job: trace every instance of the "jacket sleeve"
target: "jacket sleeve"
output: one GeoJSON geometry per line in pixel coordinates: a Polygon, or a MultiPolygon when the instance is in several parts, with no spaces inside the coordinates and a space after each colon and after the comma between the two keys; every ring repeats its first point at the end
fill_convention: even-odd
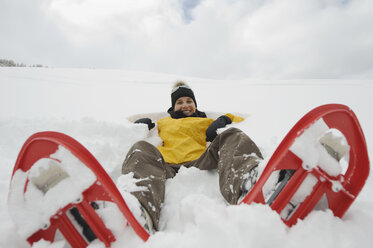
{"type": "Polygon", "coordinates": [[[230,113],[226,113],[228,114],[224,114],[229,117],[232,122],[241,122],[245,119],[239,116],[236,116],[230,113]]]}
{"type": "Polygon", "coordinates": [[[225,127],[227,125],[232,123],[232,120],[226,115],[222,115],[213,122],[211,124],[207,129],[206,132],[206,141],[211,142],[214,140],[217,135],[217,129],[225,127]]]}
{"type": "Polygon", "coordinates": [[[140,124],[144,124],[148,125],[148,129],[151,130],[153,128],[154,128],[155,125],[150,118],[142,118],[137,120],[133,123],[140,124]]]}

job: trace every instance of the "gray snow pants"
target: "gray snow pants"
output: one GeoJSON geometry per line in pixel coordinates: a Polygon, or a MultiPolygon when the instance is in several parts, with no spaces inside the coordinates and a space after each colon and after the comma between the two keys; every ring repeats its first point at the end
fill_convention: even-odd
{"type": "Polygon", "coordinates": [[[231,204],[237,204],[242,193],[241,186],[245,177],[251,169],[257,166],[262,158],[260,151],[256,145],[247,135],[237,128],[231,128],[218,135],[199,159],[189,162],[181,164],[169,164],[165,162],[160,152],[156,147],[145,141],[140,141],[134,144],[129,151],[125,160],[122,166],[122,174],[133,172],[136,179],[145,179],[137,182],[137,186],[142,186],[148,189],[144,191],[132,192],[152,218],[155,229],[158,230],[159,221],[161,206],[165,197],[165,183],[167,179],[174,177],[181,166],[198,168],[202,170],[208,170],[217,169],[219,176],[219,180],[220,190],[224,198],[231,204]]]}

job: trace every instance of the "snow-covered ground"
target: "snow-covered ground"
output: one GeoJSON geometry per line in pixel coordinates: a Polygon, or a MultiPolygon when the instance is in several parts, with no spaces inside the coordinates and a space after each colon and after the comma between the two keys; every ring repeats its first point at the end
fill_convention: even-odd
{"type": "MultiPolygon", "coordinates": [[[[265,158],[269,158],[276,147],[294,124],[306,113],[317,106],[328,103],[341,103],[349,106],[357,115],[366,137],[370,158],[373,154],[373,80],[256,80],[224,81],[196,78],[185,76],[115,70],[36,68],[0,68],[0,247],[28,247],[27,243],[18,237],[7,208],[8,192],[11,174],[19,151],[26,139],[33,133],[46,130],[62,132],[73,137],[85,146],[98,160],[114,180],[118,178],[121,166],[127,151],[134,142],[147,137],[147,128],[141,125],[134,125],[127,120],[134,114],[165,112],[170,105],[170,92],[173,82],[179,79],[186,80],[194,90],[199,109],[213,113],[238,113],[247,117],[245,121],[239,125],[260,147],[265,158]]],[[[144,243],[127,227],[123,227],[124,231],[113,246],[118,247],[248,247],[373,247],[373,237],[370,232],[373,228],[373,179],[369,177],[365,187],[342,220],[334,217],[330,212],[313,212],[308,218],[289,229],[269,207],[261,205],[227,206],[219,193],[216,173],[191,169],[181,169],[177,176],[167,181],[166,198],[161,218],[161,230],[144,243]]],[[[101,247],[99,243],[91,247],[101,247]]]]}

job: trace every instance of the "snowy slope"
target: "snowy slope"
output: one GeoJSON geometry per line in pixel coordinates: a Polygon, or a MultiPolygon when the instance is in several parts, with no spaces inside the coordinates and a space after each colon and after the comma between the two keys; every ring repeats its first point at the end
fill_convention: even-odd
{"type": "MultiPolygon", "coordinates": [[[[175,80],[184,79],[194,88],[199,110],[214,112],[234,112],[246,115],[246,120],[239,125],[258,145],[267,159],[295,122],[311,109],[325,103],[341,103],[350,106],[358,117],[366,136],[370,158],[373,154],[373,120],[371,113],[373,90],[373,81],[339,80],[257,80],[223,81],[162,74],[113,70],[34,68],[0,68],[0,234],[0,247],[28,247],[17,235],[7,209],[7,198],[10,176],[19,151],[24,141],[34,132],[50,130],[66,133],[81,142],[98,160],[114,180],[120,175],[120,168],[127,151],[134,142],[148,137],[145,126],[131,124],[127,119],[136,114],[166,111],[170,104],[170,89],[175,80]]],[[[195,169],[184,169],[174,178],[167,181],[166,199],[161,218],[161,230],[144,244],[128,227],[120,236],[114,247],[272,247],[372,247],[373,238],[370,234],[373,227],[373,200],[369,197],[373,192],[373,183],[370,177],[362,192],[342,220],[336,218],[329,212],[316,212],[290,229],[285,226],[276,214],[267,207],[259,205],[243,206],[227,206],[220,195],[216,174],[195,169]]],[[[101,247],[95,243],[92,247],[101,247]]]]}

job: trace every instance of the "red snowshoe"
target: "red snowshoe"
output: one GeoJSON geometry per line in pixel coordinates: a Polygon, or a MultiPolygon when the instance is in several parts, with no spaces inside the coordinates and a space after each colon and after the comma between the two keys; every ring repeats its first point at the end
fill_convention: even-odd
{"type": "Polygon", "coordinates": [[[243,199],[241,203],[251,204],[253,202],[267,204],[274,210],[279,213],[284,222],[290,227],[299,219],[303,219],[314,209],[322,209],[329,208],[338,217],[342,217],[363,188],[369,174],[369,161],[365,139],[361,128],[355,115],[347,106],[336,104],[329,104],[317,108],[311,111],[300,120],[286,136],[270,159],[259,179],[247,196],[243,199]]]}
{"type": "Polygon", "coordinates": [[[95,210],[99,203],[106,202],[114,204],[140,238],[146,241],[150,235],[138,222],[131,212],[112,180],[94,157],[80,144],[69,136],[54,132],[41,132],[33,135],[26,141],[20,152],[14,168],[9,195],[10,212],[21,236],[25,238],[31,244],[42,239],[53,242],[57,231],[61,233],[72,247],[87,247],[89,242],[97,238],[108,247],[115,239],[113,233],[106,225],[104,219],[95,210]]]}

